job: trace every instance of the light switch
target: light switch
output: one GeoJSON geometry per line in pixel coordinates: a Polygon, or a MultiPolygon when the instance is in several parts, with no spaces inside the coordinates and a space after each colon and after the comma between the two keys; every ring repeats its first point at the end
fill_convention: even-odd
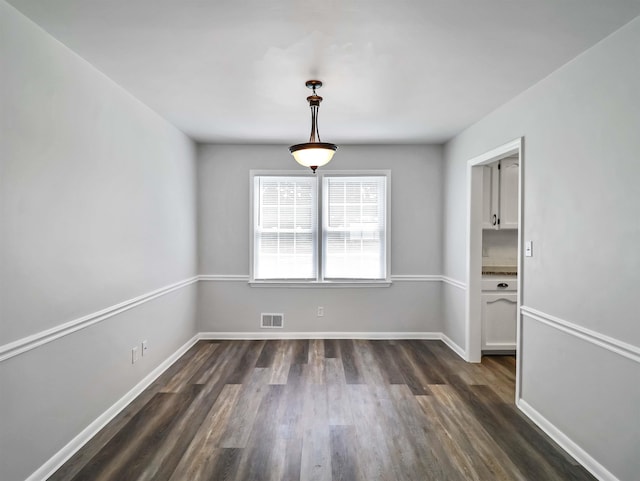
{"type": "Polygon", "coordinates": [[[532,241],[526,241],[525,244],[525,257],[532,257],[533,255],[533,246],[532,241]]]}

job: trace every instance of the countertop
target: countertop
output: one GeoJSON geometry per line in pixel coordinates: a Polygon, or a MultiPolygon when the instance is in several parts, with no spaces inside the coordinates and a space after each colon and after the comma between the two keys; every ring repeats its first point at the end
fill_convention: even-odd
{"type": "Polygon", "coordinates": [[[482,276],[517,276],[517,266],[482,266],[482,276]]]}

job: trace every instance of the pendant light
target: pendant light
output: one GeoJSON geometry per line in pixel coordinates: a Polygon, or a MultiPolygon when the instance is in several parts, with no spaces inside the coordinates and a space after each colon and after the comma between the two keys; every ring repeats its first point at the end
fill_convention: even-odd
{"type": "Polygon", "coordinates": [[[307,98],[311,111],[311,132],[309,142],[293,145],[289,149],[295,160],[300,164],[306,167],[310,167],[314,174],[318,167],[323,166],[330,162],[338,146],[334,144],[321,141],[318,128],[318,114],[319,106],[323,98],[316,94],[316,90],[323,86],[322,82],[318,80],[308,80],[305,85],[314,92],[307,98]]]}

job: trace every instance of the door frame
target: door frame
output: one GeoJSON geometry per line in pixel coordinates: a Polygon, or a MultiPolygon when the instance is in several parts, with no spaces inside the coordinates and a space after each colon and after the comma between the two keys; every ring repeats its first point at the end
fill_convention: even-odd
{"type": "Polygon", "coordinates": [[[523,212],[523,163],[524,137],[520,137],[471,159],[467,163],[467,237],[466,242],[467,266],[467,282],[465,316],[465,337],[467,362],[481,362],[481,315],[482,267],[482,246],[483,166],[513,155],[517,153],[519,159],[518,182],[518,235],[517,270],[518,274],[517,305],[516,372],[516,399],[519,399],[520,389],[521,365],[521,316],[520,309],[523,289],[522,260],[523,250],[522,237],[524,217],[523,212]]]}

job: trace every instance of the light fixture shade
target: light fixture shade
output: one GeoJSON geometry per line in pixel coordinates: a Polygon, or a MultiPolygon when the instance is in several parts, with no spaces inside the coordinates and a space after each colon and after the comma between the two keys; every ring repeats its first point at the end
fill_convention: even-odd
{"type": "Polygon", "coordinates": [[[307,167],[320,167],[325,165],[330,162],[337,148],[335,144],[320,142],[308,142],[291,146],[289,149],[295,160],[301,165],[307,167]]]}

